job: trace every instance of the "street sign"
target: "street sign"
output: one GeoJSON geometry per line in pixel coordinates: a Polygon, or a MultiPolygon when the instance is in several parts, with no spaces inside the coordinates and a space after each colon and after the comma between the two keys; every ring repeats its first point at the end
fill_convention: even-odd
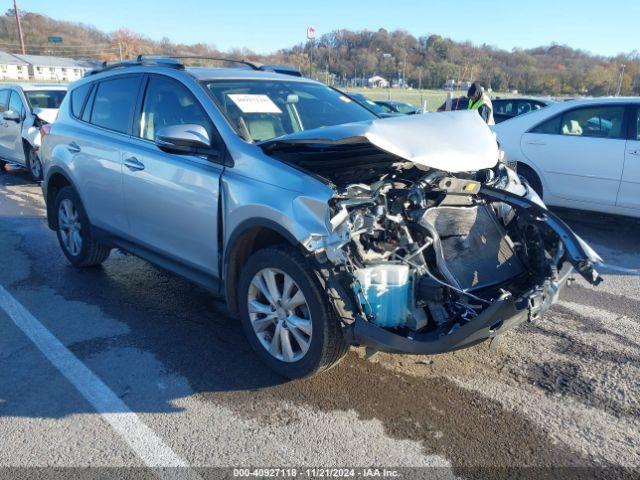
{"type": "Polygon", "coordinates": [[[307,30],[307,39],[312,40],[314,40],[316,37],[316,31],[314,26],[309,26],[307,30]]]}
{"type": "Polygon", "coordinates": [[[57,36],[52,36],[48,37],[48,42],[51,43],[62,43],[63,41],[63,37],[57,36]]]}

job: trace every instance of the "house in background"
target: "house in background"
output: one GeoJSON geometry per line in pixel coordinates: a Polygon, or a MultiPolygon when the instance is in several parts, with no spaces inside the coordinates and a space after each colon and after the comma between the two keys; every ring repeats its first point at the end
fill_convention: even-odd
{"type": "Polygon", "coordinates": [[[29,74],[31,79],[36,81],[55,82],[72,82],[83,77],[86,68],[77,61],[71,58],[35,55],[25,55],[13,54],[17,59],[26,62],[29,67],[29,74]]]}
{"type": "Polygon", "coordinates": [[[8,80],[25,81],[29,80],[29,64],[26,62],[17,58],[13,55],[4,52],[0,52],[0,80],[8,80]]]}
{"type": "Polygon", "coordinates": [[[371,77],[367,80],[369,87],[374,88],[388,88],[389,86],[389,82],[384,78],[380,76],[376,75],[371,77]]]}

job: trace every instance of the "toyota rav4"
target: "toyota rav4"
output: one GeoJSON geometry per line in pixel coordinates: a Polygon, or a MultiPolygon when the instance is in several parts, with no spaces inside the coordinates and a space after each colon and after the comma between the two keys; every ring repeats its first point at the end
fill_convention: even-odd
{"type": "Polygon", "coordinates": [[[114,247],[124,250],[190,279],[225,297],[230,310],[239,317],[249,342],[260,358],[276,371],[292,379],[307,376],[336,364],[352,344],[378,351],[432,354],[456,350],[496,337],[526,320],[537,320],[550,307],[574,270],[595,285],[601,280],[593,265],[600,260],[501,160],[495,137],[474,111],[380,118],[342,93],[314,80],[279,73],[251,64],[238,68],[187,67],[176,59],[140,58],[109,66],[72,85],[54,124],[45,128],[42,151],[45,175],[43,186],[50,228],[56,231],[64,255],[76,267],[93,267],[105,261],[114,247]]]}

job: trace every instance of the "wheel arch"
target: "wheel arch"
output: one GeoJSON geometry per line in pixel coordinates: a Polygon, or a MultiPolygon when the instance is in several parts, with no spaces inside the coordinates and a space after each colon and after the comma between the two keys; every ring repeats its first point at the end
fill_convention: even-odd
{"type": "Polygon", "coordinates": [[[539,184],[540,191],[539,195],[541,199],[547,190],[542,177],[536,168],[531,165],[530,163],[521,161],[522,160],[517,160],[516,163],[517,167],[517,171],[520,172],[520,170],[528,171],[535,176],[539,184]]]}
{"type": "Polygon", "coordinates": [[[251,255],[255,252],[266,247],[281,244],[288,244],[298,248],[300,244],[294,235],[276,222],[262,218],[246,219],[234,229],[224,247],[222,267],[222,277],[224,281],[224,292],[227,304],[232,313],[237,313],[237,288],[241,270],[251,255]]]}
{"type": "Polygon", "coordinates": [[[57,227],[57,217],[55,214],[55,200],[58,193],[61,189],[67,186],[74,186],[64,171],[61,168],[53,166],[49,171],[46,182],[45,195],[45,199],[47,214],[48,225],[50,229],[55,230],[57,227]]]}

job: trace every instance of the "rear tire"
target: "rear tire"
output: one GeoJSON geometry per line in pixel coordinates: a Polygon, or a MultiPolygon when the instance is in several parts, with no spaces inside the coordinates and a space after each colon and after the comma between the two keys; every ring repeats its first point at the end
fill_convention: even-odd
{"type": "Polygon", "coordinates": [[[78,195],[72,187],[68,186],[61,189],[56,196],[55,209],[57,224],[56,232],[62,251],[73,266],[80,268],[97,266],[104,262],[109,256],[111,249],[94,240],[92,236],[90,223],[78,195]]]}
{"type": "Polygon", "coordinates": [[[30,173],[31,177],[34,181],[39,182],[42,180],[42,165],[40,160],[35,150],[30,146],[25,146],[26,165],[30,173]]]}
{"type": "Polygon", "coordinates": [[[338,363],[346,353],[349,347],[343,337],[340,325],[316,274],[299,251],[289,246],[276,246],[257,251],[248,260],[241,273],[238,291],[240,320],[246,337],[256,353],[267,366],[282,376],[292,379],[303,378],[328,369],[338,363]]]}
{"type": "Polygon", "coordinates": [[[519,176],[525,180],[528,184],[538,195],[541,199],[543,196],[543,189],[541,181],[535,171],[528,166],[522,163],[518,163],[517,168],[517,172],[519,176]]]}

